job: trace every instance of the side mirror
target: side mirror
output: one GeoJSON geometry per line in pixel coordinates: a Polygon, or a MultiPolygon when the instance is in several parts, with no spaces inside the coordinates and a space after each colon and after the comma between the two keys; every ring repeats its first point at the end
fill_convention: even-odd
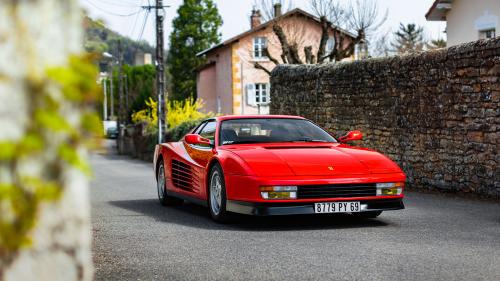
{"type": "Polygon", "coordinates": [[[209,139],[201,137],[200,135],[196,134],[187,134],[184,139],[184,140],[187,144],[198,145],[206,145],[211,146],[211,143],[209,139]]]}
{"type": "Polygon", "coordinates": [[[350,131],[345,135],[339,138],[339,141],[342,143],[348,142],[349,141],[362,140],[362,136],[363,137],[361,132],[357,130],[353,130],[355,131],[350,131]]]}

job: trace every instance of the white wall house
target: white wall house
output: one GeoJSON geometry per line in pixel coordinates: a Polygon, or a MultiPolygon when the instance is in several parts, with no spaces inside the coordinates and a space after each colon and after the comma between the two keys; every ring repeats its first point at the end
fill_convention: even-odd
{"type": "Polygon", "coordinates": [[[447,36],[447,45],[451,46],[480,39],[499,37],[500,21],[500,0],[435,0],[426,15],[427,21],[447,21],[447,26],[446,30],[447,36]]]}

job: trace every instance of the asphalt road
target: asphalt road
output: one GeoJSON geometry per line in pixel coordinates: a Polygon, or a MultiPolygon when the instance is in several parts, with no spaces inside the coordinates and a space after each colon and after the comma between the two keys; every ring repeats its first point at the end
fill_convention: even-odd
{"type": "Polygon", "coordinates": [[[439,195],[407,193],[406,210],[385,212],[377,219],[356,219],[348,215],[332,215],[262,218],[242,217],[237,223],[229,225],[216,224],[209,218],[208,209],[187,203],[178,207],[162,207],[157,200],[154,177],[151,164],[120,156],[95,154],[90,158],[95,171],[95,178],[91,186],[92,218],[94,237],[94,258],[96,270],[96,280],[380,280],[500,280],[500,203],[446,197],[439,195]]]}

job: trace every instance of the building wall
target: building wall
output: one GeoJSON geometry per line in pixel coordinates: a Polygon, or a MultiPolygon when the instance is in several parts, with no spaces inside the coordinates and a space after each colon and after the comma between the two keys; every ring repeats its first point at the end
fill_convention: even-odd
{"type": "MultiPolygon", "coordinates": [[[[281,62],[281,46],[277,37],[273,32],[271,25],[266,28],[253,33],[240,39],[234,50],[234,51],[239,58],[238,63],[238,69],[242,75],[242,79],[236,82],[242,87],[243,107],[239,106],[239,110],[235,107],[235,114],[269,114],[269,106],[252,106],[247,103],[245,90],[247,84],[264,83],[269,83],[269,75],[265,72],[254,67],[256,61],[271,71],[276,65],[268,60],[255,60],[253,57],[253,39],[256,37],[266,37],[268,42],[268,49],[271,55],[281,62]]],[[[313,20],[300,16],[296,15],[283,19],[280,23],[290,42],[296,42],[299,46],[299,53],[303,61],[305,61],[305,55],[303,50],[305,46],[312,46],[312,51],[315,56],[317,53],[322,32],[319,24],[313,20]]],[[[350,43],[346,40],[345,44],[350,43]]]]}
{"type": "Polygon", "coordinates": [[[454,0],[452,3],[452,9],[446,14],[447,24],[447,41],[448,46],[451,46],[480,39],[479,34],[478,26],[476,26],[476,22],[480,24],[482,22],[486,19],[484,16],[486,12],[495,21],[496,33],[499,37],[500,29],[500,0],[454,0]]]}
{"type": "MultiPolygon", "coordinates": [[[[254,68],[254,63],[258,62],[271,71],[276,66],[271,61],[254,60],[253,55],[253,38],[258,37],[266,37],[268,42],[268,48],[272,56],[280,60],[281,52],[281,45],[272,30],[272,25],[266,28],[255,32],[227,46],[215,50],[207,54],[207,62],[215,62],[215,79],[211,78],[214,71],[210,68],[203,69],[198,73],[197,89],[198,95],[206,102],[205,111],[211,111],[217,113],[217,98],[219,97],[221,101],[222,114],[269,114],[269,105],[253,106],[247,103],[245,89],[248,84],[262,83],[269,84],[269,76],[265,71],[254,68]],[[215,95],[213,91],[213,84],[215,84],[215,95]]],[[[303,50],[305,46],[312,46],[312,51],[314,55],[318,52],[321,35],[321,28],[318,23],[303,16],[296,15],[283,19],[280,23],[290,42],[297,42],[299,46],[301,59],[305,62],[305,55],[303,50]]],[[[344,45],[349,44],[349,40],[345,40],[344,45]]]]}
{"type": "Polygon", "coordinates": [[[209,112],[217,112],[218,110],[217,94],[216,87],[216,64],[207,67],[202,70],[198,73],[197,80],[197,88],[198,98],[204,102],[204,106],[202,112],[208,113],[209,112]]]}
{"type": "Polygon", "coordinates": [[[207,56],[207,62],[215,62],[215,79],[211,81],[209,79],[213,73],[211,74],[214,70],[207,68],[202,70],[198,73],[197,96],[202,98],[206,104],[205,111],[212,111],[213,113],[228,114],[233,114],[233,104],[232,61],[232,49],[229,47],[222,47],[217,52],[211,53],[207,56]],[[219,98],[221,111],[217,111],[218,107],[217,102],[219,98]],[[214,83],[215,85],[215,95],[214,92],[214,83]]]}
{"type": "Polygon", "coordinates": [[[232,69],[231,67],[232,81],[233,105],[233,111],[232,109],[233,114],[242,114],[243,110],[242,106],[244,106],[243,96],[242,73],[242,62],[240,57],[238,54],[238,50],[240,46],[239,42],[237,42],[232,44],[231,49],[231,60],[232,69]]]}
{"type": "Polygon", "coordinates": [[[271,114],[283,114],[300,115],[312,120],[338,136],[350,130],[360,129],[365,136],[363,141],[355,144],[381,151],[397,162],[407,174],[409,187],[476,193],[500,197],[500,71],[500,39],[482,40],[449,48],[414,55],[317,66],[280,66],[272,73],[271,114]]]}

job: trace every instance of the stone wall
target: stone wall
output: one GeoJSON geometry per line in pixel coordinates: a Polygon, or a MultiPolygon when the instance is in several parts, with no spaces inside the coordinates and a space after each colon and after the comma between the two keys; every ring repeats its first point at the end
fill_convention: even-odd
{"type": "Polygon", "coordinates": [[[408,187],[465,192],[500,197],[500,159],[499,150],[500,128],[500,38],[478,41],[445,49],[406,56],[326,65],[280,66],[272,72],[271,113],[300,115],[312,120],[338,136],[351,129],[360,129],[364,134],[364,140],[357,144],[381,151],[397,162],[408,175],[408,187]]]}

